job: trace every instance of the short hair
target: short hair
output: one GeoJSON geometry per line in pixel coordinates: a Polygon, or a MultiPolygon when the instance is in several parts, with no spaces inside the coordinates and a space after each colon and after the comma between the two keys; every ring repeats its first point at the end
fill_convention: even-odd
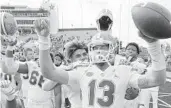
{"type": "Polygon", "coordinates": [[[57,52],[54,57],[58,56],[59,58],[60,56],[61,60],[64,60],[64,55],[62,53],[58,52],[57,52]]]}
{"type": "Polygon", "coordinates": [[[65,46],[65,54],[68,60],[69,59],[70,59],[75,51],[79,49],[84,49],[88,54],[88,48],[86,44],[82,41],[70,41],[72,42],[68,42],[65,46]]]}
{"type": "Polygon", "coordinates": [[[140,52],[140,50],[138,44],[134,42],[130,42],[132,43],[128,43],[126,47],[126,50],[128,46],[132,45],[136,47],[138,55],[140,52]]]}
{"type": "Polygon", "coordinates": [[[105,31],[109,29],[109,25],[112,24],[113,21],[107,16],[103,16],[99,19],[100,29],[100,30],[104,30],[105,31]]]}

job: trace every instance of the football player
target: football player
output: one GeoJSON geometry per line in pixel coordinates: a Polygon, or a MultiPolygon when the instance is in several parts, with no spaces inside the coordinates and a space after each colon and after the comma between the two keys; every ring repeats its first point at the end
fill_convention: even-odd
{"type": "MultiPolygon", "coordinates": [[[[96,21],[97,23],[97,28],[99,32],[99,34],[108,34],[112,35],[113,16],[111,11],[107,9],[103,9],[100,13],[96,21]]],[[[123,64],[122,65],[132,64],[129,62],[133,62],[129,60],[128,60],[124,57],[117,54],[116,52],[118,48],[117,39],[116,37],[114,42],[114,39],[113,42],[113,46],[115,46],[114,51],[113,53],[112,51],[109,57],[109,61],[111,65],[115,65],[115,66],[123,64]]],[[[139,90],[131,87],[128,87],[126,91],[126,96],[125,94],[126,102],[125,107],[131,108],[129,107],[133,108],[133,104],[136,108],[136,104],[134,100],[132,99],[134,99],[138,96],[139,92],[139,90]]],[[[138,55],[139,53],[139,49],[138,45],[133,46],[134,44],[132,46],[131,42],[130,44],[126,46],[128,47],[129,45],[129,49],[133,47],[134,48],[135,46],[135,52],[133,53],[129,50],[128,54],[126,54],[130,57],[129,58],[133,59],[133,57],[138,55]]],[[[134,65],[131,65],[136,69],[138,64],[138,67],[142,67],[137,70],[141,70],[143,68],[147,68],[143,65],[138,63],[134,63],[134,65]]]]}
{"type": "MultiPolygon", "coordinates": [[[[2,108],[11,108],[10,106],[14,105],[13,101],[11,100],[16,99],[17,102],[20,102],[16,104],[16,106],[19,106],[15,108],[19,108],[19,107],[23,108],[24,104],[22,99],[21,88],[22,82],[19,74],[13,75],[8,74],[1,72],[0,71],[0,79],[1,83],[0,81],[1,97],[1,102],[2,108]],[[11,101],[13,102],[10,102],[11,101]]],[[[1,71],[1,68],[0,70],[1,71]]]]}
{"type": "MultiPolygon", "coordinates": [[[[71,62],[69,66],[65,66],[65,68],[63,65],[63,68],[67,70],[71,70],[75,67],[79,65],[82,65],[77,63],[81,61],[82,62],[87,62],[88,60],[88,49],[86,45],[84,43],[76,41],[72,41],[67,43],[66,42],[65,48],[65,52],[67,59],[71,62]]],[[[68,98],[71,104],[71,108],[80,108],[82,107],[81,102],[80,93],[80,89],[79,85],[76,86],[74,90],[69,86],[65,85],[62,85],[62,97],[63,99],[62,108],[64,108],[64,99],[67,98],[68,98]]],[[[51,81],[46,82],[43,86],[44,89],[46,90],[50,90],[56,86],[57,84],[58,83],[51,81]]]]}
{"type": "Polygon", "coordinates": [[[49,24],[48,20],[38,19],[35,23],[36,30],[39,37],[40,62],[41,71],[44,76],[49,79],[63,84],[69,84],[74,90],[74,86],[79,84],[81,89],[82,97],[82,106],[87,108],[92,107],[98,108],[103,107],[112,107],[123,108],[123,103],[126,90],[128,85],[132,87],[141,89],[153,87],[161,85],[165,83],[166,78],[165,74],[166,74],[165,70],[166,68],[165,59],[161,51],[160,42],[156,39],[152,39],[147,37],[140,33],[139,32],[139,36],[143,38],[148,43],[149,47],[149,52],[152,58],[152,62],[151,75],[142,75],[138,74],[129,66],[122,65],[115,67],[109,65],[108,58],[112,50],[113,52],[113,43],[112,45],[113,37],[110,35],[106,34],[95,35],[97,36],[93,37],[89,45],[89,52],[90,66],[86,67],[78,67],[74,70],[70,71],[66,71],[59,67],[54,67],[53,63],[49,55],[50,47],[49,24]]]}
{"type": "Polygon", "coordinates": [[[18,74],[16,73],[24,74],[28,74],[29,78],[28,80],[29,82],[28,97],[27,95],[28,100],[27,107],[30,108],[40,108],[44,107],[49,108],[54,108],[54,101],[53,103],[54,97],[54,92],[52,91],[47,92],[47,91],[42,90],[42,84],[45,80],[45,79],[41,74],[39,65],[34,61],[32,59],[33,55],[34,55],[32,50],[31,48],[27,48],[25,51],[27,59],[27,61],[25,62],[14,61],[13,54],[14,50],[13,50],[17,42],[16,43],[16,39],[14,35],[17,29],[17,26],[15,22],[14,17],[10,14],[6,14],[9,16],[4,16],[2,17],[4,21],[4,22],[2,26],[4,37],[8,44],[6,55],[5,63],[2,63],[2,66],[3,72],[10,74],[18,74]]]}
{"type": "MultiPolygon", "coordinates": [[[[46,91],[42,90],[42,85],[46,79],[42,76],[40,71],[39,62],[33,61],[32,56],[33,51],[32,50],[31,48],[27,48],[26,53],[27,60],[28,61],[24,62],[15,61],[14,62],[12,52],[11,54],[12,49],[11,50],[7,49],[7,53],[7,57],[9,57],[8,55],[11,55],[9,60],[8,58],[4,67],[5,67],[11,72],[13,69],[14,71],[14,73],[10,73],[10,74],[14,74],[19,73],[27,75],[22,77],[26,79],[27,79],[28,83],[25,84],[29,84],[28,90],[27,93],[28,93],[26,97],[27,99],[27,105],[25,105],[29,108],[40,108],[44,107],[49,108],[54,108],[54,92],[52,91],[46,91]],[[9,68],[12,66],[14,68],[9,68]]],[[[6,70],[5,72],[7,72],[6,70]]],[[[9,46],[8,47],[9,49],[9,46]]]]}
{"type": "MultiPolygon", "coordinates": [[[[14,75],[7,74],[2,71],[2,67],[0,66],[1,67],[0,70],[1,89],[1,95],[2,93],[1,98],[2,99],[1,102],[3,106],[6,102],[2,101],[5,100],[10,100],[16,97],[17,96],[22,95],[20,91],[21,89],[22,82],[19,75],[18,74],[14,75]],[[14,96],[12,96],[8,94],[12,94],[14,96]]],[[[17,30],[16,22],[15,22],[14,18],[11,14],[4,12],[0,12],[0,16],[1,32],[1,36],[0,40],[1,38],[0,48],[1,46],[0,50],[1,54],[0,55],[1,60],[0,61],[1,66],[4,63],[5,53],[7,46],[8,43],[6,39],[9,36],[13,36],[15,39],[15,36],[14,36],[17,30]]],[[[22,104],[22,100],[18,99],[18,100],[21,101],[22,104]]],[[[17,41],[13,42],[16,43],[16,42],[17,41]]],[[[9,105],[7,104],[6,104],[7,106],[9,105]]]]}

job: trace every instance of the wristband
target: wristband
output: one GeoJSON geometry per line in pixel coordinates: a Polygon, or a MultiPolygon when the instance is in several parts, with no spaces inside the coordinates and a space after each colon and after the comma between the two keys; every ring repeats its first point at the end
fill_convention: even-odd
{"type": "Polygon", "coordinates": [[[161,49],[161,45],[159,41],[154,42],[150,43],[149,44],[148,50],[151,56],[152,62],[152,70],[157,71],[161,70],[166,69],[166,66],[164,54],[163,54],[161,49]]]}
{"type": "Polygon", "coordinates": [[[41,36],[39,36],[39,50],[46,50],[50,49],[51,45],[51,43],[50,36],[45,37],[41,36]]]}

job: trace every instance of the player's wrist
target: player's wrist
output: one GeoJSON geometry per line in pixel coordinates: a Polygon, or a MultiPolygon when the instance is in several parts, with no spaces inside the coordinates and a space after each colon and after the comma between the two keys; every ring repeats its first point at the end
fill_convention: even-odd
{"type": "Polygon", "coordinates": [[[50,33],[49,35],[45,37],[46,36],[38,36],[39,38],[39,42],[48,43],[50,42],[50,33]]]}
{"type": "Polygon", "coordinates": [[[51,42],[50,35],[46,37],[40,36],[39,37],[39,49],[42,50],[46,50],[50,49],[51,45],[51,42]]]}
{"type": "Polygon", "coordinates": [[[151,56],[152,62],[152,69],[158,71],[158,70],[162,70],[166,68],[165,58],[161,49],[161,45],[159,41],[154,41],[156,42],[148,43],[149,47],[148,45],[148,50],[151,56]]]}
{"type": "Polygon", "coordinates": [[[13,94],[6,97],[8,98],[5,98],[9,101],[10,101],[14,100],[16,96],[13,94]]]}

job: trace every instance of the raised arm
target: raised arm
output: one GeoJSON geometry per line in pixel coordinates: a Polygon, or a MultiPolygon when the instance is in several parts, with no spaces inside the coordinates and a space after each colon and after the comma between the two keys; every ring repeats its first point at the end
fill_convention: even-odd
{"type": "Polygon", "coordinates": [[[59,83],[49,80],[47,80],[43,83],[42,88],[42,89],[46,91],[50,91],[50,90],[54,89],[54,87],[59,83]]]}
{"type": "Polygon", "coordinates": [[[69,80],[69,76],[67,71],[64,70],[59,67],[59,68],[54,67],[54,65],[51,59],[50,54],[50,49],[51,45],[50,38],[50,30],[49,25],[50,25],[48,20],[43,19],[39,19],[34,22],[37,34],[38,34],[39,38],[39,48],[40,56],[39,54],[40,58],[40,65],[41,71],[44,77],[53,81],[58,82],[63,84],[67,84],[69,80]]]}
{"type": "Polygon", "coordinates": [[[14,52],[14,47],[16,43],[16,41],[9,41],[8,46],[6,51],[5,60],[2,62],[2,66],[3,72],[10,74],[14,74],[18,72],[19,73],[28,73],[28,67],[27,63],[22,63],[18,61],[15,61],[14,58],[13,54],[14,52]]]}
{"type": "Polygon", "coordinates": [[[166,80],[166,67],[165,58],[163,53],[161,49],[161,45],[159,41],[156,39],[151,39],[145,36],[141,33],[139,32],[140,37],[141,37],[148,42],[148,50],[152,59],[152,65],[150,70],[148,70],[147,74],[138,76],[134,75],[131,78],[129,82],[129,84],[133,86],[136,85],[140,88],[142,89],[158,86],[160,86],[164,84],[166,80]]]}

